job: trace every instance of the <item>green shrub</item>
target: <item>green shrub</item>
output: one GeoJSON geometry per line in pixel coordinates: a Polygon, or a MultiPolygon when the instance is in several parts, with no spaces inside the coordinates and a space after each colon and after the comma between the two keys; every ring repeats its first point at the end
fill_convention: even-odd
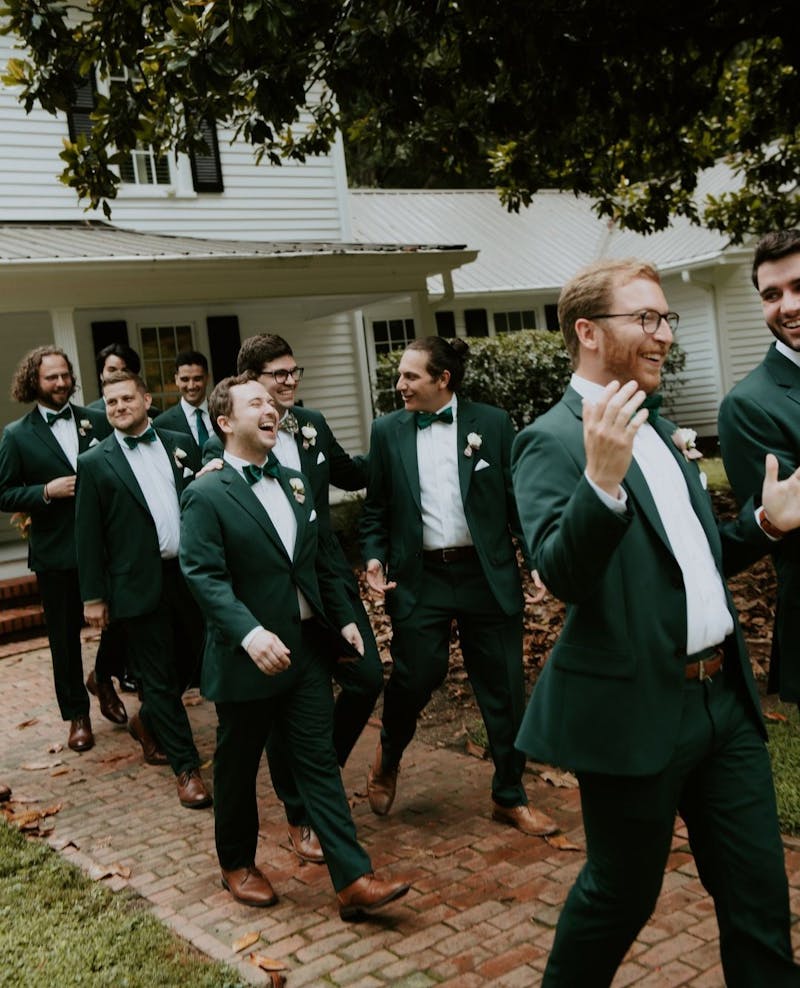
{"type": "MultiPolygon", "coordinates": [[[[560,399],[570,379],[571,365],[560,333],[537,330],[525,330],[483,338],[469,338],[470,353],[465,378],[459,393],[468,399],[493,404],[506,409],[518,430],[530,423],[560,399]]],[[[373,397],[376,413],[383,414],[403,406],[395,390],[402,350],[382,355],[378,360],[373,397]]],[[[680,386],[686,355],[677,345],[673,345],[666,363],[663,389],[667,406],[670,398],[680,386]]]]}

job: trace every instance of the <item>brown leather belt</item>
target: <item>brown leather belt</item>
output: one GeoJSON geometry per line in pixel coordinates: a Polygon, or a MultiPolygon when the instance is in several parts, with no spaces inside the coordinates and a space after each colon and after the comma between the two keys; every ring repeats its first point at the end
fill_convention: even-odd
{"type": "Polygon", "coordinates": [[[477,558],[477,552],[474,546],[468,545],[431,550],[423,550],[423,557],[425,560],[439,563],[452,563],[477,558]]]}
{"type": "Polygon", "coordinates": [[[697,679],[701,681],[709,680],[723,668],[724,647],[720,645],[695,654],[703,657],[686,664],[685,669],[685,678],[690,680],[697,679]]]}

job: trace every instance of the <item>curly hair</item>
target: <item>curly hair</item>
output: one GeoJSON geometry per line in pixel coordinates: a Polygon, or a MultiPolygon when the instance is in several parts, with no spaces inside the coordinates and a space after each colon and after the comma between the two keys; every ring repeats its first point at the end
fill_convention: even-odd
{"type": "Polygon", "coordinates": [[[46,356],[54,356],[61,357],[66,361],[72,381],[70,397],[74,394],[77,386],[73,367],[69,358],[65,351],[54,345],[44,345],[33,349],[23,356],[16,369],[12,379],[10,395],[13,400],[23,403],[30,403],[36,401],[40,397],[39,378],[39,373],[42,361],[46,356]]]}

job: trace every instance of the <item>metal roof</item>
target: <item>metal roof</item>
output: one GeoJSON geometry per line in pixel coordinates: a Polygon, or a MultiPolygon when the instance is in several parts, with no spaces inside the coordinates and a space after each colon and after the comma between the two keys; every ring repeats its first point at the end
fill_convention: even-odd
{"type": "Polygon", "coordinates": [[[428,253],[463,249],[462,245],[360,242],[356,243],[328,243],[307,241],[289,242],[263,242],[247,240],[229,240],[147,233],[119,228],[100,221],[56,223],[16,222],[0,223],[0,264],[45,263],[121,260],[172,260],[276,257],[282,255],[303,256],[320,255],[428,253]]]}
{"type": "MultiPolygon", "coordinates": [[[[399,190],[350,190],[353,235],[359,240],[435,242],[454,239],[480,251],[476,261],[452,273],[456,293],[479,294],[488,292],[558,290],[578,269],[600,258],[637,256],[651,261],[663,270],[695,264],[718,257],[728,245],[728,239],[720,234],[691,224],[687,219],[677,218],[669,229],[647,236],[621,230],[608,220],[597,216],[590,198],[557,191],[537,192],[530,207],[511,214],[501,205],[496,190],[463,191],[399,190]]],[[[733,188],[730,171],[722,164],[702,174],[698,192],[718,192],[733,188]]]]}

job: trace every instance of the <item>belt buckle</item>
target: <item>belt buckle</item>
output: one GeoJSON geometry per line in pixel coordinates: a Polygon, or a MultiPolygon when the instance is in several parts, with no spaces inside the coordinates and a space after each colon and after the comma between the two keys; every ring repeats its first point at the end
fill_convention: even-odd
{"type": "Polygon", "coordinates": [[[699,660],[698,665],[698,678],[700,682],[706,681],[711,682],[713,681],[713,676],[706,673],[705,668],[707,661],[713,661],[714,657],[710,660],[699,660]]]}
{"type": "Polygon", "coordinates": [[[442,562],[445,563],[450,563],[454,558],[457,554],[457,550],[449,548],[445,548],[441,550],[442,562]]]}

